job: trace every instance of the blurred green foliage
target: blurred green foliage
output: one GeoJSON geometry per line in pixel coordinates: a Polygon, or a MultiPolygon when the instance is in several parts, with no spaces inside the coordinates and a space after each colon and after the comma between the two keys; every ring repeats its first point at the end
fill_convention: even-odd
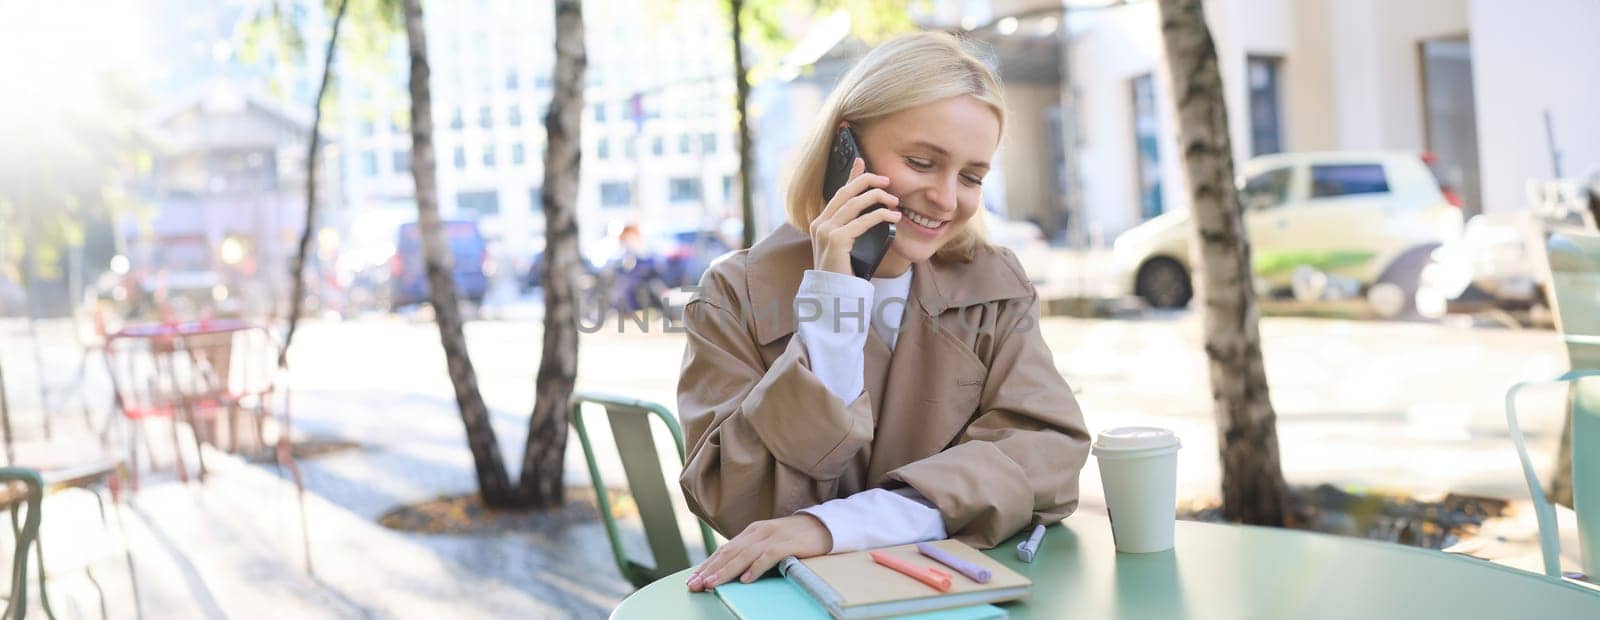
{"type": "MultiPolygon", "coordinates": [[[[137,175],[150,170],[150,142],[141,130],[137,117],[142,106],[138,91],[112,73],[76,84],[71,88],[50,81],[29,83],[28,88],[7,93],[20,110],[0,115],[0,224],[0,274],[19,283],[28,280],[24,262],[32,262],[32,276],[44,280],[62,280],[66,254],[70,247],[83,247],[92,228],[106,236],[118,214],[141,214],[144,210],[129,192],[137,175]],[[25,254],[31,251],[32,261],[25,261],[25,254]],[[81,88],[85,84],[92,86],[87,92],[81,88]]],[[[110,248],[98,248],[93,258],[109,258],[110,248]]]]}
{"type": "MultiPolygon", "coordinates": [[[[381,118],[376,98],[369,96],[350,98],[350,110],[340,110],[341,88],[356,88],[358,93],[370,94],[390,89],[405,92],[403,47],[404,25],[399,0],[350,0],[339,36],[337,60],[323,105],[323,127],[337,127],[348,119],[341,118],[341,112],[350,111],[359,120],[390,123],[403,127],[410,122],[401,108],[387,118],[381,118]]],[[[240,43],[240,61],[272,67],[269,89],[276,96],[280,96],[295,74],[312,63],[321,67],[332,16],[337,12],[339,0],[321,0],[321,14],[313,15],[301,9],[308,0],[270,0],[262,5],[239,26],[236,37],[240,43]]]]}
{"type": "Polygon", "coordinates": [[[896,35],[917,30],[917,26],[911,19],[912,9],[925,10],[932,4],[926,0],[907,1],[903,0],[745,0],[742,21],[745,42],[754,55],[754,61],[748,68],[751,85],[759,84],[778,70],[784,57],[791,53],[803,34],[785,26],[797,23],[796,17],[809,16],[820,18],[841,10],[850,14],[850,35],[872,45],[896,35]]]}

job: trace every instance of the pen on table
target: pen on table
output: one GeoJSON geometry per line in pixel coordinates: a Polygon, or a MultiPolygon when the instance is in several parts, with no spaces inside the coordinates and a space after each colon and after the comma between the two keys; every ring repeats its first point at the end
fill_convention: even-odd
{"type": "Polygon", "coordinates": [[[931,567],[920,567],[895,556],[879,551],[871,551],[870,555],[875,562],[915,579],[941,592],[948,592],[952,584],[952,577],[947,573],[931,567]]]}
{"type": "Polygon", "coordinates": [[[962,574],[975,582],[982,584],[987,582],[992,578],[989,570],[960,558],[929,543],[917,543],[917,548],[920,553],[941,563],[962,574]]]}
{"type": "Polygon", "coordinates": [[[1035,557],[1037,550],[1045,531],[1045,526],[1042,524],[1038,524],[1034,528],[1028,539],[1017,546],[1017,555],[1019,560],[1028,563],[1032,563],[1035,557]]]}

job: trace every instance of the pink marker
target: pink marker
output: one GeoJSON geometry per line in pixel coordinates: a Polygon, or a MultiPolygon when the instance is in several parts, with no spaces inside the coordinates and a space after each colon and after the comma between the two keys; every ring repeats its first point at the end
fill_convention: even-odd
{"type": "Polygon", "coordinates": [[[941,563],[962,574],[977,583],[987,583],[991,578],[990,571],[956,556],[931,544],[925,543],[917,543],[917,549],[921,554],[941,563]]]}

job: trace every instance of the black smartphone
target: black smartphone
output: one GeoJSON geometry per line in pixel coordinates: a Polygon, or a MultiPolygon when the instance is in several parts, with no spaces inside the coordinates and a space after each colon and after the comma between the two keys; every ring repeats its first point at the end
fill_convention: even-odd
{"type": "MultiPolygon", "coordinates": [[[[889,249],[896,233],[895,225],[889,221],[874,226],[857,238],[850,252],[851,267],[855,276],[865,279],[870,279],[889,249]]],[[[829,200],[849,181],[854,161],[858,157],[865,158],[851,130],[847,127],[839,130],[833,143],[823,183],[823,200],[829,200]]],[[[885,207],[881,204],[875,204],[863,210],[862,215],[885,207]]],[[[870,172],[870,161],[866,169],[870,172]]]]}

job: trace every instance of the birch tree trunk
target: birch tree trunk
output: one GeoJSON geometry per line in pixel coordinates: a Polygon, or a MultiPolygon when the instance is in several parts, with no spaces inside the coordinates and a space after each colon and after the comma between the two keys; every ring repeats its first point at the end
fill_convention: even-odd
{"type": "Polygon", "coordinates": [[[404,18],[409,44],[412,148],[412,170],[428,288],[428,298],[435,314],[450,378],[473,458],[481,497],[486,505],[505,506],[514,504],[515,498],[485,403],[480,393],[465,341],[458,298],[452,276],[453,256],[444,238],[437,202],[437,189],[432,127],[430,72],[421,0],[404,0],[404,18]]]}
{"type": "Polygon", "coordinates": [[[536,379],[536,399],[529,425],[518,491],[524,501],[534,506],[555,507],[564,502],[563,465],[567,431],[567,406],[575,384],[578,354],[578,307],[576,286],[579,266],[578,229],[575,217],[581,158],[581,117],[584,106],[584,76],[587,62],[581,1],[577,0],[555,1],[555,64],[552,102],[544,119],[548,139],[541,196],[546,223],[546,245],[543,271],[544,306],[543,351],[536,379]]]}
{"type": "Polygon", "coordinates": [[[743,249],[754,246],[757,231],[755,216],[751,178],[754,172],[753,147],[751,141],[748,120],[748,100],[750,88],[749,79],[743,52],[743,31],[741,22],[744,0],[729,0],[736,86],[736,117],[738,124],[739,177],[743,231],[741,241],[743,249]]]}
{"type": "Polygon", "coordinates": [[[292,280],[288,325],[278,361],[279,368],[286,368],[288,351],[296,331],[303,306],[304,290],[304,269],[315,228],[316,219],[318,156],[323,103],[329,88],[340,29],[347,11],[349,0],[340,0],[332,24],[330,37],[327,43],[322,76],[314,103],[313,116],[306,165],[306,191],[305,220],[291,274],[292,280]]]}
{"type": "Polygon", "coordinates": [[[1159,0],[1161,21],[1179,127],[1179,147],[1187,174],[1191,204],[1192,235],[1199,295],[1222,467],[1223,512],[1230,520],[1259,525],[1284,525],[1286,515],[1286,490],[1280,467],[1274,411],[1270,401],[1260,347],[1259,314],[1253,289],[1249,243],[1233,182],[1234,175],[1226,107],[1214,44],[1204,17],[1202,0],[1159,0]]]}

